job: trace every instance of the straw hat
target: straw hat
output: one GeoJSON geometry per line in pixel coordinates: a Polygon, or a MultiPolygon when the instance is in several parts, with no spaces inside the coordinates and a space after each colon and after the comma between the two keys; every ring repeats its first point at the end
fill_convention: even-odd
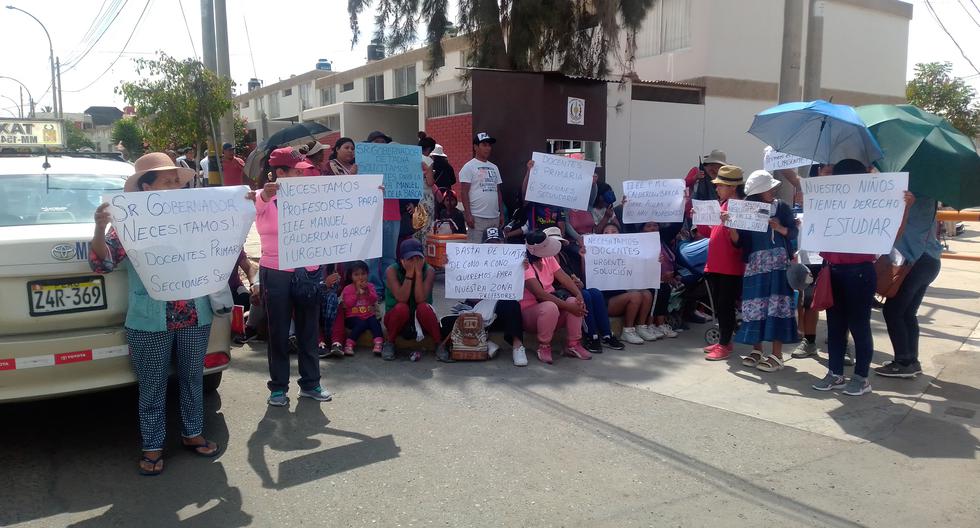
{"type": "Polygon", "coordinates": [[[176,170],[182,187],[191,181],[195,175],[195,171],[188,168],[176,166],[169,156],[165,153],[161,152],[153,152],[141,156],[135,163],[135,173],[127,179],[124,188],[124,192],[133,192],[140,191],[139,181],[142,176],[151,171],[159,171],[176,170]]]}
{"type": "Polygon", "coordinates": [[[743,171],[741,168],[733,165],[724,165],[719,168],[717,177],[711,183],[732,186],[738,186],[744,184],[743,171]]]}
{"type": "Polygon", "coordinates": [[[774,179],[770,173],[764,170],[756,170],[747,178],[745,185],[745,195],[748,196],[756,195],[771,190],[780,185],[780,181],[774,179]]]}

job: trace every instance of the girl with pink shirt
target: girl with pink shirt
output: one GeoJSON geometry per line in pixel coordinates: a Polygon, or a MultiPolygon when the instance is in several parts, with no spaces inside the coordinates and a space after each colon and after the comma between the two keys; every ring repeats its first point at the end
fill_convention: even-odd
{"type": "Polygon", "coordinates": [[[369,269],[366,263],[362,261],[356,261],[349,265],[348,272],[348,284],[341,293],[345,314],[346,325],[349,330],[344,351],[344,355],[353,355],[353,351],[357,341],[364,331],[370,330],[373,336],[373,351],[376,355],[381,353],[384,340],[381,325],[376,315],[376,304],[378,300],[378,295],[374,285],[368,281],[369,269]]]}

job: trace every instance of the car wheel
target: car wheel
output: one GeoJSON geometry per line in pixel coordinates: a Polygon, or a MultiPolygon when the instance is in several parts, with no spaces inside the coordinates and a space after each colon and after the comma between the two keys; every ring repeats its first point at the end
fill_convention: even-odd
{"type": "Polygon", "coordinates": [[[222,377],[222,372],[219,372],[211,374],[205,375],[203,381],[203,388],[205,394],[211,394],[217,391],[221,381],[222,377]]]}

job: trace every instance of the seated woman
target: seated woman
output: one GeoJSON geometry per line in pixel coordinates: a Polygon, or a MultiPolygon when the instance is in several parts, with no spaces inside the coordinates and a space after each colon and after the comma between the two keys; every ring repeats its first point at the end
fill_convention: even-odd
{"type": "Polygon", "coordinates": [[[458,200],[455,192],[450,189],[446,191],[437,206],[436,218],[434,224],[434,232],[438,234],[465,234],[467,229],[463,212],[457,208],[458,200]]]}
{"type": "MultiPolygon", "coordinates": [[[[395,359],[395,340],[407,323],[411,323],[417,318],[421,327],[437,344],[436,356],[440,361],[448,360],[448,352],[442,344],[442,337],[438,319],[431,304],[435,270],[424,262],[422,244],[416,239],[410,238],[401,242],[398,249],[399,259],[386,270],[385,307],[384,325],[387,332],[387,338],[382,349],[382,360],[391,361],[395,359]]],[[[410,361],[418,361],[421,357],[421,352],[417,350],[410,353],[410,361]]]]}
{"type": "Polygon", "coordinates": [[[557,238],[550,237],[541,231],[534,231],[527,235],[528,266],[525,270],[525,285],[523,298],[520,302],[525,331],[536,332],[539,344],[537,353],[539,360],[552,365],[552,339],[556,328],[562,323],[566,326],[568,345],[564,354],[582,359],[591,359],[591,353],[581,345],[582,320],[586,311],[581,291],[577,288],[571,278],[562,270],[555,256],[561,251],[562,244],[557,238]],[[556,289],[556,282],[562,289],[556,289]]]}
{"type": "Polygon", "coordinates": [[[384,340],[381,325],[377,317],[375,306],[378,300],[378,296],[375,287],[368,281],[369,271],[367,264],[362,261],[355,261],[348,266],[348,284],[344,288],[341,295],[345,313],[345,325],[349,331],[343,353],[347,356],[353,356],[357,340],[364,332],[370,330],[373,336],[374,344],[373,350],[375,354],[380,354],[384,340]]]}
{"type": "MultiPolygon", "coordinates": [[[[649,290],[613,290],[603,292],[607,305],[607,313],[611,316],[623,316],[623,330],[619,339],[630,344],[640,345],[656,339],[650,332],[646,324],[638,325],[639,321],[645,324],[653,306],[653,293],[649,290]]],[[[601,234],[619,234],[621,231],[618,223],[607,222],[601,234]]]]}
{"type": "MultiPolygon", "coordinates": [[[[677,230],[673,229],[661,233],[661,250],[660,254],[661,274],[661,287],[651,293],[656,296],[652,313],[649,317],[648,331],[658,339],[665,337],[674,338],[678,337],[678,333],[667,323],[668,307],[672,292],[680,283],[679,277],[675,270],[676,255],[673,249],[671,233],[676,237],[677,230]]],[[[655,232],[660,231],[660,224],[656,222],[647,222],[641,227],[642,232],[655,232]]]]}

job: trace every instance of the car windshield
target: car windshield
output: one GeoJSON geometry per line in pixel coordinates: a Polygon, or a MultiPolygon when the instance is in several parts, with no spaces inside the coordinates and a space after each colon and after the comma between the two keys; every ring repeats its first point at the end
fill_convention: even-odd
{"type": "Polygon", "coordinates": [[[122,191],[125,181],[124,177],[117,175],[83,174],[60,174],[56,175],[34,174],[0,176],[0,227],[45,224],[72,224],[93,222],[94,211],[102,203],[104,194],[122,191]]]}

